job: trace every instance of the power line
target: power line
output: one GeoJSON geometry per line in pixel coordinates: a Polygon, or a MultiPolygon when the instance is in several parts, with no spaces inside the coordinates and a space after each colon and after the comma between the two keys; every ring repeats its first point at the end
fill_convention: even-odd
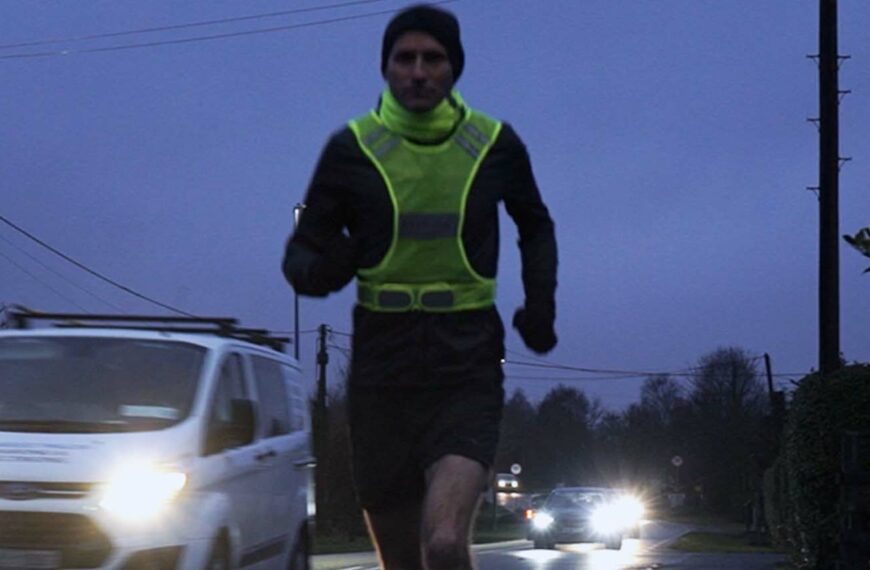
{"type": "MultiPolygon", "coordinates": [[[[643,378],[662,375],[691,378],[696,376],[700,368],[691,368],[674,371],[661,371],[657,372],[620,370],[589,368],[570,366],[558,364],[546,364],[534,362],[529,362],[505,360],[505,364],[552,370],[560,370],[613,375],[602,379],[629,378],[643,378]]],[[[789,378],[803,375],[800,373],[787,372],[771,374],[775,377],[780,377],[789,378]]],[[[580,380],[587,379],[592,379],[585,377],[576,377],[580,380]]]]}
{"type": "MultiPolygon", "coordinates": [[[[42,52],[20,53],[0,56],[0,59],[16,59],[52,57],[78,54],[95,53],[145,48],[166,45],[172,45],[208,41],[260,34],[279,32],[367,18],[395,13],[399,9],[392,9],[349,16],[339,17],[297,24],[268,28],[261,28],[247,31],[233,32],[203,36],[197,36],[172,40],[155,41],[96,48],[48,51],[42,52]]],[[[432,5],[451,3],[459,0],[443,0],[432,5]]]]}
{"type": "Polygon", "coordinates": [[[343,332],[334,330],[335,329],[330,329],[330,334],[332,334],[346,337],[351,338],[354,336],[350,333],[343,332]]]}
{"type": "Polygon", "coordinates": [[[664,371],[655,372],[647,371],[632,371],[604,369],[570,366],[559,364],[548,364],[532,362],[505,360],[505,364],[557,370],[566,370],[578,372],[625,375],[634,376],[652,376],[668,374],[669,375],[680,375],[683,371],[672,372],[664,371]]]}
{"type": "Polygon", "coordinates": [[[82,286],[40,260],[4,236],[0,235],[1,239],[42,267],[57,276],[71,285],[75,287],[101,302],[123,313],[122,308],[104,299],[95,293],[82,286]]]}
{"type": "Polygon", "coordinates": [[[186,316],[194,317],[196,316],[156,300],[138,292],[107,277],[95,271],[53,247],[47,243],[0,215],[0,221],[1,221],[27,237],[36,243],[90,274],[136,297],[176,313],[186,316]]]}
{"type": "Polygon", "coordinates": [[[633,375],[595,376],[584,377],[582,376],[567,376],[563,377],[545,376],[530,376],[506,374],[505,377],[509,380],[525,380],[558,382],[597,381],[618,380],[635,379],[644,378],[641,376],[633,375]]]}
{"type": "Polygon", "coordinates": [[[0,49],[20,48],[71,42],[88,41],[92,40],[150,33],[207,26],[260,19],[264,19],[352,6],[382,2],[386,0],[355,0],[334,4],[266,13],[204,21],[122,31],[61,38],[52,38],[0,45],[0,49]]]}
{"type": "Polygon", "coordinates": [[[0,256],[6,259],[11,264],[49,290],[68,303],[74,305],[85,313],[89,313],[85,308],[50,285],[44,282],[31,272],[16,262],[11,258],[1,251],[0,252],[0,256]]]}
{"type": "MultiPolygon", "coordinates": [[[[503,364],[551,370],[570,371],[597,374],[603,374],[607,376],[567,376],[563,377],[537,376],[524,376],[505,373],[506,378],[518,380],[579,381],[592,380],[596,381],[628,379],[645,379],[651,376],[658,376],[665,375],[679,377],[694,378],[701,367],[692,367],[670,371],[646,371],[611,369],[580,367],[548,362],[540,357],[532,356],[537,362],[532,362],[516,360],[504,360],[503,364]]],[[[805,375],[802,373],[785,372],[771,374],[776,378],[784,378],[788,379],[805,375]]],[[[353,334],[335,330],[330,328],[329,334],[352,338],[353,334]]],[[[507,348],[505,352],[525,356],[518,351],[507,348]]],[[[752,360],[763,358],[763,356],[755,356],[752,360]]],[[[318,331],[312,330],[304,333],[313,333],[318,331]]],[[[338,348],[336,345],[329,345],[338,348]]]]}
{"type": "MultiPolygon", "coordinates": [[[[275,330],[273,331],[269,331],[270,333],[284,335],[294,335],[296,331],[287,331],[275,330]]],[[[319,332],[315,329],[311,330],[301,331],[299,333],[300,336],[309,334],[313,334],[319,332]]]]}
{"type": "Polygon", "coordinates": [[[350,359],[351,354],[351,350],[348,348],[333,344],[327,343],[327,347],[337,350],[340,353],[347,359],[350,359]]]}

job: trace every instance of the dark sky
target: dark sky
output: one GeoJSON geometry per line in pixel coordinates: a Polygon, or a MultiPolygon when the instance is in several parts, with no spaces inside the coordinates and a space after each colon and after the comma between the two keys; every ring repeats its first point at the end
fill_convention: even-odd
{"type": "MultiPolygon", "coordinates": [[[[461,0],[448,5],[460,17],[468,63],[458,87],[468,103],[512,124],[527,143],[541,190],[556,222],[560,251],[558,306],[559,347],[543,360],[529,355],[513,330],[508,333],[508,360],[628,372],[624,375],[507,365],[508,390],[520,387],[535,401],[561,379],[616,410],[636,400],[645,372],[685,371],[719,346],[740,346],[753,355],[770,354],[775,372],[799,377],[817,365],[818,201],[806,187],[818,184],[818,133],[807,118],[818,116],[818,72],[808,54],[817,53],[818,2],[807,0],[461,0]]],[[[334,7],[345,2],[275,0],[174,2],[167,0],[0,0],[1,215],[88,267],[151,298],[195,314],[237,316],[250,326],[292,330],[292,294],[278,270],[284,243],[322,145],[330,133],[374,104],[384,84],[379,74],[380,38],[388,13],[410,3],[388,0],[334,7]],[[324,8],[318,11],[91,39],[73,38],[267,14],[301,8],[324,8]],[[250,31],[255,33],[199,41],[189,39],[250,31]],[[61,39],[66,41],[14,47],[8,45],[61,39]]],[[[166,311],[95,279],[0,223],[0,301],[55,311],[162,313],[166,311]]],[[[853,56],[841,66],[841,88],[852,90],[841,107],[841,154],[852,158],[840,172],[840,234],[870,225],[870,2],[840,0],[840,52],[853,56]]],[[[870,276],[860,274],[869,262],[841,241],[841,344],[846,360],[870,361],[870,276]]],[[[505,321],[522,301],[514,227],[504,215],[498,302],[505,321]]],[[[351,287],[329,299],[301,301],[302,331],[326,322],[338,333],[350,333],[351,287]]],[[[314,334],[305,334],[301,346],[306,375],[313,378],[314,334]]],[[[344,364],[348,336],[336,333],[330,341],[336,369],[344,364]]]]}

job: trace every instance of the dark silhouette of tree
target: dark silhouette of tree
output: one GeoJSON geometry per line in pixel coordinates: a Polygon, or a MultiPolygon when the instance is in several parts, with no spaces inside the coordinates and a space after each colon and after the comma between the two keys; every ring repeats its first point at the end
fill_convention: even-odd
{"type": "Polygon", "coordinates": [[[499,446],[495,461],[494,468],[495,472],[508,472],[512,464],[516,463],[521,465],[524,469],[528,469],[526,452],[529,445],[535,445],[530,436],[535,423],[536,411],[534,406],[530,403],[521,389],[517,389],[505,403],[501,425],[501,432],[499,446]]]}
{"type": "Polygon", "coordinates": [[[343,383],[333,387],[328,393],[329,440],[323,452],[317,459],[317,464],[323,475],[322,482],[323,488],[316,489],[317,497],[317,533],[343,535],[348,537],[365,536],[366,532],[364,523],[357,500],[351,474],[350,447],[347,413],[347,400],[343,383]]]}
{"type": "Polygon", "coordinates": [[[575,484],[590,483],[598,480],[598,474],[594,472],[590,455],[594,416],[600,411],[600,406],[593,405],[583,392],[576,389],[560,385],[548,393],[539,405],[533,432],[535,446],[527,450],[527,454],[530,458],[527,480],[532,484],[541,487],[553,487],[559,484],[575,484]]]}
{"type": "Polygon", "coordinates": [[[741,348],[729,347],[719,349],[701,358],[692,381],[692,390],[689,398],[692,407],[691,456],[700,476],[708,506],[716,511],[737,514],[752,496],[760,477],[756,460],[761,450],[761,424],[764,415],[765,391],[756,366],[757,360],[741,348]]]}

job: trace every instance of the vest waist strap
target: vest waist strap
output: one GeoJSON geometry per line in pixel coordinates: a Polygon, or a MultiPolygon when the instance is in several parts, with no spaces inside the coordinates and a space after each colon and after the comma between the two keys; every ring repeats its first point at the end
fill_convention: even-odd
{"type": "Polygon", "coordinates": [[[430,312],[452,312],[466,310],[483,309],[493,306],[495,297],[495,281],[450,284],[446,282],[422,284],[392,283],[376,283],[358,280],[358,303],[368,309],[383,312],[404,312],[416,310],[430,312]]]}

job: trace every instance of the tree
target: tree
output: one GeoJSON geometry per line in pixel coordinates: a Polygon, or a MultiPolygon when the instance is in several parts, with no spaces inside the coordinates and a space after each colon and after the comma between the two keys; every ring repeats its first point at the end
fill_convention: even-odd
{"type": "Polygon", "coordinates": [[[710,506],[717,511],[738,513],[759,483],[761,474],[757,460],[762,451],[761,424],[764,415],[765,391],[756,366],[756,360],[741,348],[729,347],[716,350],[700,358],[692,384],[692,390],[689,398],[693,412],[691,453],[703,482],[705,494],[710,506]]]}
{"type": "Polygon", "coordinates": [[[535,421],[536,412],[534,406],[530,403],[521,389],[516,389],[505,404],[501,425],[500,440],[494,466],[496,472],[507,472],[512,464],[518,463],[527,468],[526,462],[527,447],[530,443],[530,437],[535,421]]]}
{"type": "MultiPolygon", "coordinates": [[[[865,227],[858,231],[854,236],[850,236],[847,234],[843,236],[844,240],[866,257],[870,257],[870,227],[865,227]]],[[[863,272],[866,273],[870,273],[870,266],[863,272]]]]}
{"type": "Polygon", "coordinates": [[[684,403],[683,392],[682,388],[666,373],[653,376],[649,376],[645,381],[641,389],[641,407],[654,417],[664,429],[673,423],[674,416],[678,408],[684,403]]]}
{"type": "Polygon", "coordinates": [[[528,450],[529,460],[529,474],[527,479],[530,483],[543,487],[552,487],[558,484],[576,484],[592,482],[599,477],[590,467],[591,429],[596,408],[589,400],[582,391],[560,385],[548,393],[539,405],[533,431],[535,446],[528,450]]]}
{"type": "MultiPolygon", "coordinates": [[[[365,526],[355,492],[351,473],[350,442],[348,427],[346,391],[343,382],[333,387],[328,394],[328,415],[331,427],[328,433],[329,440],[317,458],[317,467],[321,475],[316,493],[317,503],[317,532],[325,535],[338,534],[350,537],[365,535],[365,526]]],[[[340,375],[346,375],[346,371],[342,370],[340,375]]]]}

